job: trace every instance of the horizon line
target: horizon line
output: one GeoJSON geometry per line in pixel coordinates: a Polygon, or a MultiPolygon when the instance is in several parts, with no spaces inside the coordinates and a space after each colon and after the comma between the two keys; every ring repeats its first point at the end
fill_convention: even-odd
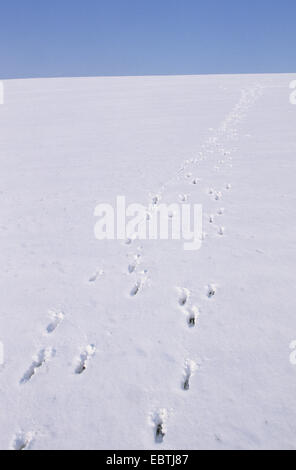
{"type": "Polygon", "coordinates": [[[105,78],[134,78],[157,77],[182,77],[213,76],[240,76],[277,75],[291,75],[296,74],[296,72],[254,72],[256,73],[248,72],[244,72],[240,73],[234,72],[236,73],[199,73],[177,74],[139,74],[129,75],[131,74],[115,75],[67,75],[37,76],[31,76],[17,77],[3,78],[2,79],[0,75],[0,81],[25,80],[37,80],[62,79],[72,79],[105,78]]]}

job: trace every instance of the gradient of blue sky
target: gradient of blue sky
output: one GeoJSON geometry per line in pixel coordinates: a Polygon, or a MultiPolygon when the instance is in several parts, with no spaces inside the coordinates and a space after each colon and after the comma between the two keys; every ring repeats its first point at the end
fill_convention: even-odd
{"type": "Polygon", "coordinates": [[[0,0],[0,78],[60,76],[175,74],[296,72],[296,0],[290,0],[92,0],[0,0]]]}

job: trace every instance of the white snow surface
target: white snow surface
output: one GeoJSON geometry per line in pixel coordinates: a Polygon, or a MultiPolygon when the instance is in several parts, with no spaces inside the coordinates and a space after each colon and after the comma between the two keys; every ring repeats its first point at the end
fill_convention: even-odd
{"type": "Polygon", "coordinates": [[[13,80],[4,82],[4,104],[0,106],[0,244],[0,277],[1,285],[0,340],[4,346],[4,363],[0,367],[0,449],[296,449],[296,367],[289,360],[291,342],[296,339],[295,278],[296,255],[295,242],[296,108],[289,101],[291,75],[194,76],[13,80]],[[101,202],[115,204],[117,195],[125,195],[129,203],[149,204],[156,196],[169,203],[184,201],[204,205],[204,238],[201,250],[184,252],[183,241],[96,241],[94,234],[94,208],[101,202]],[[129,295],[136,285],[141,285],[136,296],[129,295]],[[190,314],[197,322],[189,326],[190,314]],[[183,389],[187,378],[190,389],[183,389]]]}

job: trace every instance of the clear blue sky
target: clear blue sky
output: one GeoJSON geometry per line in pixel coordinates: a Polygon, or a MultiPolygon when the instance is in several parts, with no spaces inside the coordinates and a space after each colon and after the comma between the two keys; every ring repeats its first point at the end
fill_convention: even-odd
{"type": "Polygon", "coordinates": [[[241,73],[296,72],[296,0],[13,0],[0,0],[0,79],[26,77],[168,74],[241,73]]]}

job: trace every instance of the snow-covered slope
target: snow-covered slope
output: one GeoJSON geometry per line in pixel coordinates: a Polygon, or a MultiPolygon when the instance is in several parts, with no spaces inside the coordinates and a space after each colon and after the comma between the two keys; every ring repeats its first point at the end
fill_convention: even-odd
{"type": "Polygon", "coordinates": [[[264,76],[205,76],[26,80],[4,82],[5,102],[0,107],[0,244],[0,274],[1,288],[0,339],[4,346],[4,363],[0,368],[0,448],[25,449],[296,449],[296,366],[290,363],[290,342],[296,339],[294,280],[296,260],[295,239],[296,106],[289,104],[289,82],[296,77],[287,75],[264,76]],[[148,205],[156,195],[164,202],[180,202],[180,196],[188,196],[188,202],[204,205],[204,239],[201,251],[183,251],[183,242],[169,241],[96,241],[94,234],[94,209],[99,202],[115,204],[116,195],[126,195],[128,202],[148,205]],[[188,314],[197,314],[196,327],[188,325],[188,314]],[[138,281],[142,285],[136,296],[130,295],[138,281]],[[190,374],[189,391],[183,388],[190,374]]]}

